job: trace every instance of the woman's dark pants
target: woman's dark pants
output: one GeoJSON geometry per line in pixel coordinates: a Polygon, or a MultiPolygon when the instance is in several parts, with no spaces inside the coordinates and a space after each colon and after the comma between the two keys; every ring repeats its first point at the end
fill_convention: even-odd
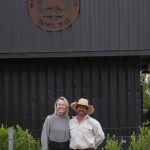
{"type": "Polygon", "coordinates": [[[69,147],[69,141],[60,143],[58,142],[49,141],[49,146],[48,144],[49,148],[48,150],[70,150],[69,147]]]}

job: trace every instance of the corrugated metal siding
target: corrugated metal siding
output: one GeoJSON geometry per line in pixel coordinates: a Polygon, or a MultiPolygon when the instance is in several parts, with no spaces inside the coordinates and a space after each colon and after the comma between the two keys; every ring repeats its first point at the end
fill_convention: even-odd
{"type": "Polygon", "coordinates": [[[39,57],[32,53],[37,53],[42,56],[49,57],[66,56],[66,54],[73,57],[76,56],[75,53],[85,56],[92,55],[92,56],[103,55],[107,56],[110,55],[133,55],[150,54],[150,19],[150,0],[80,0],[80,14],[70,28],[68,28],[61,32],[47,32],[39,28],[32,22],[31,18],[28,13],[27,6],[28,0],[2,0],[0,7],[0,16],[1,20],[0,25],[0,57],[7,56],[12,54],[20,56],[17,57],[27,57],[27,55],[34,57],[39,57]],[[82,52],[87,52],[83,54],[82,52]]]}
{"type": "MultiPolygon", "coordinates": [[[[139,70],[138,60],[132,58],[130,59],[118,59],[104,58],[102,59],[96,58],[81,59],[66,59],[44,60],[32,60],[1,62],[0,67],[0,123],[6,123],[9,125],[14,125],[18,123],[24,127],[36,130],[41,130],[42,125],[45,118],[49,113],[53,113],[53,106],[56,98],[62,95],[66,97],[70,103],[82,97],[88,98],[95,108],[95,112],[93,116],[100,121],[106,133],[111,133],[123,135],[129,134],[131,130],[136,129],[140,123],[141,106],[139,70]]],[[[70,109],[70,116],[74,114],[70,109]]]]}

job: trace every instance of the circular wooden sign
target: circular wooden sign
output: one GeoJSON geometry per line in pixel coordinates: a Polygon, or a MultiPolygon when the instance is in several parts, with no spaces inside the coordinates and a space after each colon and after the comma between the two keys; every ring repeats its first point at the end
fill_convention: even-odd
{"type": "Polygon", "coordinates": [[[51,31],[59,31],[63,30],[68,27],[72,25],[78,15],[79,11],[79,0],[28,0],[28,7],[29,13],[34,23],[39,27],[44,30],[51,31]]]}

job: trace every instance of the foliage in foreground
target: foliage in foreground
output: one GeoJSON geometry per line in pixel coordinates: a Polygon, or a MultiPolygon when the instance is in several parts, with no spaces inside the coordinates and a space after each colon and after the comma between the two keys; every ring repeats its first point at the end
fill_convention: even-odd
{"type": "MultiPolygon", "coordinates": [[[[40,143],[38,140],[34,139],[30,132],[26,129],[25,131],[23,130],[22,129],[18,124],[14,130],[14,145],[13,149],[16,150],[41,150],[40,143]]],[[[8,148],[8,128],[3,126],[3,124],[0,129],[0,150],[7,150],[8,148]]]]}
{"type": "Polygon", "coordinates": [[[115,136],[111,137],[108,135],[107,134],[106,140],[107,138],[105,148],[107,150],[120,150],[121,148],[121,144],[117,138],[115,136]]]}
{"type": "Polygon", "coordinates": [[[150,128],[146,127],[142,127],[140,130],[140,135],[136,135],[134,132],[131,136],[131,142],[129,150],[150,150],[150,128]]]}
{"type": "MultiPolygon", "coordinates": [[[[150,128],[148,127],[141,127],[140,130],[140,134],[138,135],[137,136],[134,132],[131,136],[131,139],[129,147],[129,150],[150,150],[150,128]]],[[[105,150],[121,150],[121,145],[122,145],[117,138],[113,136],[114,137],[107,136],[106,141],[105,150]]]]}
{"type": "MultiPolygon", "coordinates": [[[[41,150],[40,142],[38,140],[34,139],[29,130],[25,130],[25,132],[18,124],[14,130],[14,150],[41,150]]],[[[140,134],[138,135],[137,136],[134,132],[131,136],[131,141],[129,146],[129,150],[150,150],[150,128],[148,127],[141,127],[140,130],[140,134]]],[[[121,150],[122,143],[121,145],[121,143],[115,136],[111,137],[108,135],[106,139],[105,150],[121,150]]],[[[8,128],[2,125],[0,129],[0,150],[7,150],[8,148],[8,128]]]]}

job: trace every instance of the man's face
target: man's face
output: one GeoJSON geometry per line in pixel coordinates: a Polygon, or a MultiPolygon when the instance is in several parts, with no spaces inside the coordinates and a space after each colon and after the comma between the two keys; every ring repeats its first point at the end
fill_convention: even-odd
{"type": "Polygon", "coordinates": [[[77,109],[78,115],[82,117],[86,116],[88,111],[88,107],[86,106],[81,105],[77,105],[77,109]]]}

